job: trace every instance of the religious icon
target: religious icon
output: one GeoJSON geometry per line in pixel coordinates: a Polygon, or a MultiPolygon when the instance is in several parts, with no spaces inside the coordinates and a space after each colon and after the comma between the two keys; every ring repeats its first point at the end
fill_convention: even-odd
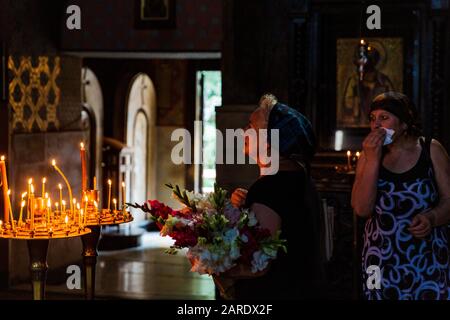
{"type": "Polygon", "coordinates": [[[368,115],[371,102],[378,94],[394,90],[402,92],[403,72],[402,39],[396,38],[369,38],[364,40],[358,39],[338,39],[337,46],[337,128],[356,128],[369,126],[368,115]]]}
{"type": "Polygon", "coordinates": [[[136,26],[139,28],[146,28],[171,27],[175,27],[175,0],[138,0],[136,4],[137,17],[136,26]]]}

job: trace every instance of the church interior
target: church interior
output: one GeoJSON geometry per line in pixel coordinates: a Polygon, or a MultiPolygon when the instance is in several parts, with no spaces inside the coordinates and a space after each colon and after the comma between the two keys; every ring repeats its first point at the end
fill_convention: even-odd
{"type": "MultiPolygon", "coordinates": [[[[419,109],[425,135],[440,141],[446,150],[450,150],[449,102],[450,98],[450,37],[449,0],[374,1],[348,0],[179,0],[154,1],[134,0],[59,1],[41,0],[0,0],[1,99],[0,104],[0,165],[2,181],[0,204],[0,300],[38,300],[127,299],[150,300],[212,300],[220,298],[212,277],[193,272],[184,251],[169,256],[165,251],[173,244],[172,238],[161,236],[149,213],[124,204],[140,204],[156,199],[174,208],[178,205],[166,183],[203,193],[213,191],[215,183],[230,193],[237,188],[248,188],[258,177],[257,165],[217,162],[217,133],[245,127],[262,94],[271,93],[280,101],[301,112],[310,120],[317,139],[317,151],[311,165],[311,175],[320,196],[323,252],[326,277],[326,299],[361,300],[360,260],[364,220],[354,214],[350,201],[356,166],[362,150],[362,141],[370,130],[367,115],[368,106],[376,94],[393,90],[405,93],[419,109]],[[173,155],[180,142],[179,128],[193,138],[183,141],[192,150],[189,161],[175,162],[173,155]],[[375,3],[381,10],[380,28],[368,28],[370,15],[365,9],[375,3]],[[88,209],[108,215],[89,224],[88,209]],[[358,55],[362,47],[367,55],[364,69],[358,55]],[[72,217],[61,215],[66,206],[75,213],[72,217]]],[[[300,262],[303,252],[295,252],[300,262]]]]}

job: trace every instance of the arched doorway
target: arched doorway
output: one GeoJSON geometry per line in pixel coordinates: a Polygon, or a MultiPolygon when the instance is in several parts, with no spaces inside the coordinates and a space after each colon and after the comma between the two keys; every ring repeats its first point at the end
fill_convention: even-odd
{"type": "MultiPolygon", "coordinates": [[[[133,149],[133,158],[131,166],[130,178],[127,182],[127,199],[130,199],[132,203],[142,203],[147,200],[150,196],[155,194],[156,186],[155,155],[156,157],[155,142],[156,110],[156,96],[153,83],[148,75],[141,73],[132,78],[127,101],[126,136],[126,144],[133,149]]],[[[134,214],[135,223],[142,222],[145,218],[139,211],[135,211],[134,214]]]]}
{"type": "MultiPolygon", "coordinates": [[[[89,176],[91,177],[96,176],[98,182],[102,181],[101,167],[102,157],[103,124],[103,97],[100,84],[96,76],[92,70],[86,67],[82,68],[81,80],[82,80],[81,86],[82,100],[83,105],[82,114],[82,128],[85,132],[85,141],[88,142],[90,159],[89,164],[89,176]]],[[[98,183],[97,187],[101,192],[102,188],[102,183],[98,183]]]]}

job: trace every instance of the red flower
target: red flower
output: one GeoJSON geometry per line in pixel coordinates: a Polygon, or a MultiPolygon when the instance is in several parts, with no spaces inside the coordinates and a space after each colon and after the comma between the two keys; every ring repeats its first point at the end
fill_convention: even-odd
{"type": "Polygon", "coordinates": [[[259,243],[263,240],[271,236],[269,229],[258,228],[260,227],[253,228],[245,227],[241,230],[241,234],[247,237],[248,241],[242,244],[240,261],[245,264],[250,265],[253,258],[253,254],[260,249],[259,243]]]}
{"type": "Polygon", "coordinates": [[[191,229],[187,227],[186,227],[181,230],[173,230],[173,231],[170,235],[175,241],[175,245],[181,247],[192,247],[196,245],[197,243],[197,236],[195,232],[191,229]]]}
{"type": "Polygon", "coordinates": [[[173,215],[172,216],[176,215],[176,211],[162,203],[156,200],[149,200],[148,203],[150,206],[150,212],[152,215],[156,220],[160,217],[165,220],[167,219],[169,215],[173,215]]]}

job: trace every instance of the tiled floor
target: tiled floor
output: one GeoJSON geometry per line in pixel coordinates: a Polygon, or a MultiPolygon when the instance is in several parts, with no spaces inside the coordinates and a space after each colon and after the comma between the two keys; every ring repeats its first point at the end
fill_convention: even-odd
{"type": "MultiPolygon", "coordinates": [[[[215,299],[215,289],[212,279],[208,276],[200,276],[199,274],[190,272],[190,265],[185,256],[185,252],[181,251],[176,255],[170,255],[163,252],[173,243],[169,237],[160,237],[157,232],[149,232],[143,235],[142,247],[115,251],[101,251],[98,258],[96,272],[96,299],[148,299],[186,300],[215,299]]],[[[65,283],[58,285],[46,285],[46,299],[84,299],[84,290],[68,290],[65,283]]],[[[13,287],[13,291],[8,291],[4,296],[8,295],[13,299],[31,299],[30,283],[13,287]]]]}

